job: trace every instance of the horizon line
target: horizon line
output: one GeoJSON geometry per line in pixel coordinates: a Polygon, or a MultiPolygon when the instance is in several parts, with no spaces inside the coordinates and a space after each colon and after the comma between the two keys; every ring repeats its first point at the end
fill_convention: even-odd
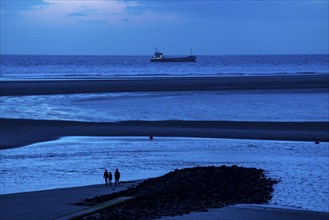
{"type": "MultiPolygon", "coordinates": [[[[0,56],[152,56],[152,54],[4,54],[0,53],[0,56]]],[[[296,54],[292,53],[286,54],[198,54],[200,55],[196,54],[193,55],[202,56],[294,56],[301,55],[299,56],[308,55],[328,55],[329,57],[329,53],[304,53],[296,54]]],[[[186,54],[168,54],[165,56],[186,56],[186,54]]]]}

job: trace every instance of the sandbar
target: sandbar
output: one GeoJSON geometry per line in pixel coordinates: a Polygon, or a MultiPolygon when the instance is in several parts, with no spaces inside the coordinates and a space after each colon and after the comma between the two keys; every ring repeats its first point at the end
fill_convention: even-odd
{"type": "Polygon", "coordinates": [[[257,122],[235,121],[181,121],[177,120],[169,121],[133,121],[111,122],[82,122],[72,121],[50,120],[9,119],[2,119],[0,121],[0,149],[19,147],[39,142],[54,140],[66,136],[137,136],[188,137],[213,138],[248,139],[273,140],[316,141],[320,142],[324,141],[329,142],[329,122],[257,122]]]}
{"type": "Polygon", "coordinates": [[[149,92],[172,91],[186,91],[219,90],[244,90],[267,89],[317,89],[329,88],[329,76],[323,75],[308,75],[294,76],[286,75],[284,76],[245,76],[223,77],[136,77],[113,79],[56,79],[50,80],[42,79],[36,80],[23,80],[8,81],[2,80],[0,86],[0,96],[35,95],[86,93],[122,92],[149,92]]]}
{"type": "MultiPolygon", "coordinates": [[[[129,121],[114,123],[61,121],[13,119],[6,119],[2,118],[0,122],[0,149],[24,146],[38,142],[53,140],[65,136],[147,136],[190,137],[227,138],[283,140],[318,141],[329,141],[329,122],[249,122],[227,121],[129,121]]],[[[110,79],[69,79],[10,81],[1,81],[0,88],[0,96],[7,96],[61,94],[84,93],[119,92],[143,92],[166,91],[177,91],[228,90],[239,90],[243,91],[260,89],[264,90],[283,89],[287,90],[296,89],[329,89],[329,75],[306,75],[296,76],[286,75],[284,76],[246,76],[224,77],[142,77],[110,79]]]]}

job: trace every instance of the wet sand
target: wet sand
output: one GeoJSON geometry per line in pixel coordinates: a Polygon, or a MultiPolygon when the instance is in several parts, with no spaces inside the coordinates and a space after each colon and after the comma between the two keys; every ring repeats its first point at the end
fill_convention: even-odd
{"type": "Polygon", "coordinates": [[[84,201],[87,198],[94,198],[94,197],[108,194],[124,190],[141,182],[141,180],[135,180],[137,181],[124,182],[119,186],[106,186],[103,184],[86,186],[69,188],[57,189],[40,191],[20,193],[0,195],[0,220],[17,220],[28,219],[39,220],[54,219],[86,208],[86,206],[77,206],[72,204],[84,201]]]}
{"type": "MultiPolygon", "coordinates": [[[[0,128],[1,135],[0,140],[0,149],[24,146],[38,142],[53,140],[65,136],[146,136],[193,137],[226,138],[284,140],[317,141],[329,141],[328,122],[247,122],[225,121],[131,121],[116,123],[103,123],[36,120],[1,119],[0,128]]],[[[170,91],[209,90],[290,89],[308,89],[329,88],[329,76],[317,76],[305,75],[303,76],[252,76],[230,77],[170,77],[128,78],[112,80],[105,79],[99,80],[38,80],[16,81],[1,81],[0,94],[4,96],[82,93],[113,92],[170,91]]]]}
{"type": "MultiPolygon", "coordinates": [[[[38,220],[55,219],[73,212],[76,212],[85,208],[85,206],[76,206],[72,204],[80,202],[85,199],[120,191],[126,189],[141,182],[141,180],[125,183],[118,187],[111,187],[103,185],[104,184],[79,187],[59,189],[31,192],[11,194],[4,195],[0,195],[0,219],[5,220],[9,220],[31,219],[38,220]]],[[[285,220],[298,219],[302,220],[306,219],[321,220],[329,219],[329,213],[303,210],[295,210],[283,208],[275,208],[264,205],[237,205],[235,206],[230,206],[218,209],[211,209],[207,212],[193,212],[187,215],[171,217],[166,217],[160,218],[166,220],[204,219],[220,219],[233,220],[244,219],[249,220],[278,219],[285,220]]]]}
{"type": "Polygon", "coordinates": [[[301,76],[251,76],[229,77],[141,77],[117,79],[92,79],[78,80],[74,79],[70,80],[45,80],[1,81],[0,96],[33,95],[60,94],[85,93],[118,92],[141,92],[164,91],[184,91],[219,90],[243,90],[266,89],[300,89],[329,88],[329,76],[322,76],[305,75],[301,76]]]}
{"type": "Polygon", "coordinates": [[[305,210],[301,210],[285,208],[277,208],[269,206],[263,205],[259,205],[244,204],[238,205],[225,207],[220,209],[209,209],[208,212],[193,212],[189,214],[181,216],[169,217],[164,217],[159,220],[198,220],[202,219],[213,220],[222,220],[220,219],[229,220],[265,220],[263,219],[270,220],[325,220],[329,219],[329,212],[320,212],[305,210]]]}
{"type": "Polygon", "coordinates": [[[16,119],[0,119],[0,130],[1,134],[0,141],[0,149],[10,148],[23,146],[39,142],[54,140],[66,136],[147,136],[184,137],[219,138],[246,139],[279,140],[312,141],[329,141],[329,122],[249,122],[227,121],[129,121],[113,123],[82,122],[68,121],[40,120],[16,119]]]}
{"type": "MultiPolygon", "coordinates": [[[[131,121],[116,123],[96,123],[64,121],[31,120],[15,119],[2,119],[0,123],[0,149],[18,147],[38,142],[52,140],[65,136],[149,136],[196,137],[256,139],[314,141],[329,141],[329,122],[252,122],[218,121],[131,121]]],[[[113,80],[45,80],[13,81],[1,81],[0,96],[61,94],[108,92],[171,91],[206,90],[240,90],[263,89],[306,89],[329,88],[329,76],[281,76],[275,77],[267,76],[265,77],[222,77],[152,78],[113,80]]],[[[87,198],[116,191],[102,185],[91,186],[4,195],[0,195],[0,219],[26,219],[27,215],[31,219],[52,219],[83,208],[71,204],[87,198]]],[[[298,219],[306,216],[310,219],[328,219],[328,213],[290,210],[273,210],[257,209],[250,207],[244,208],[228,207],[220,210],[197,214],[195,218],[217,219],[223,217],[227,219],[262,219],[266,216],[270,219],[298,219]]],[[[193,213],[182,218],[177,216],[177,219],[193,219],[193,213]]],[[[129,186],[122,185],[122,190],[129,186]]]]}

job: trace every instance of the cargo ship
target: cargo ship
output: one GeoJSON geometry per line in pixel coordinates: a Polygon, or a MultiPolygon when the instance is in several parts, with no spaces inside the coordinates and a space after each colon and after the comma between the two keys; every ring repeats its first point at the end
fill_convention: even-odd
{"type": "Polygon", "coordinates": [[[162,53],[156,49],[156,50],[153,56],[150,61],[153,62],[196,62],[196,58],[198,57],[192,55],[184,57],[172,57],[168,58],[164,57],[163,53],[162,53]]]}

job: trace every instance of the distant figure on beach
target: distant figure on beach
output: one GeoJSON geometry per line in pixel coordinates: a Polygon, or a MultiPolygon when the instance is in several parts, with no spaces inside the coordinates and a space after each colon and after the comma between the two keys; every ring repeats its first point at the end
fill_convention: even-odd
{"type": "Polygon", "coordinates": [[[108,185],[108,181],[109,175],[107,169],[105,169],[103,177],[105,180],[105,185],[108,185]]]}
{"type": "Polygon", "coordinates": [[[152,140],[155,138],[153,136],[149,136],[149,139],[152,140]]]}
{"type": "Polygon", "coordinates": [[[114,175],[115,175],[115,185],[118,185],[116,184],[120,185],[120,172],[118,170],[117,168],[114,175]]]}
{"type": "Polygon", "coordinates": [[[108,176],[108,180],[110,187],[112,184],[112,173],[110,172],[108,176]]]}

